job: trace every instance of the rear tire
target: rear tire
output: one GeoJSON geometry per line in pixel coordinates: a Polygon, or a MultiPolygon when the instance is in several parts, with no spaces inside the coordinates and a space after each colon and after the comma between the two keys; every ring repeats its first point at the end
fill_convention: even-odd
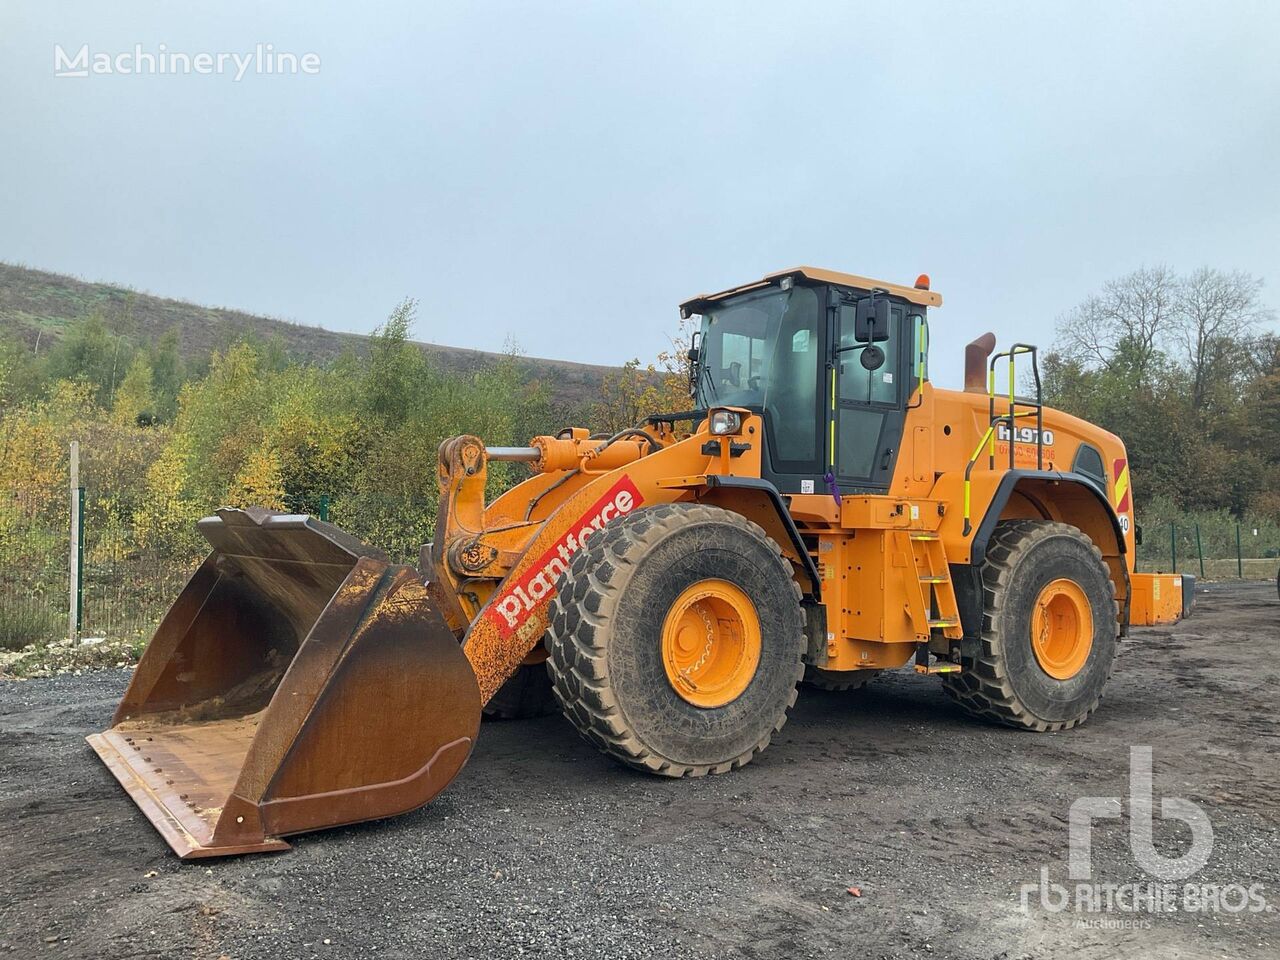
{"type": "Polygon", "coordinates": [[[504,684],[484,707],[482,713],[484,719],[510,720],[527,719],[545,716],[558,712],[559,706],[552,691],[551,680],[545,662],[522,664],[516,673],[504,684]]]}
{"type": "Polygon", "coordinates": [[[1119,628],[1115,588],[1100,551],[1078,528],[1053,521],[1011,520],[997,523],[982,570],[983,612],[980,652],[976,660],[966,660],[961,674],[943,677],[944,691],[969,712],[1014,727],[1038,731],[1058,731],[1079,725],[1097,708],[1113,666],[1119,628]],[[1059,649],[1054,655],[1032,640],[1033,621],[1047,634],[1045,612],[1035,621],[1037,608],[1046,611],[1055,592],[1067,606],[1065,619],[1071,626],[1078,622],[1079,643],[1059,649]],[[1078,615],[1072,613],[1069,597],[1080,597],[1078,615]]]}
{"type": "Polygon", "coordinates": [[[880,674],[880,670],[870,669],[850,671],[831,671],[809,665],[805,668],[804,683],[817,689],[833,692],[845,692],[857,690],[864,687],[880,674]]]}
{"type": "Polygon", "coordinates": [[[730,511],[696,504],[668,504],[641,509],[613,521],[578,552],[556,586],[549,645],[549,667],[557,699],[582,736],[603,752],[629,766],[671,777],[721,773],[750,762],[782,727],[795,700],[805,642],[799,587],[778,547],[759,526],[730,511]],[[707,688],[679,691],[669,665],[669,628],[702,584],[719,585],[722,595],[749,607],[742,629],[715,627],[727,606],[700,607],[692,629],[701,650],[701,622],[706,620],[707,652],[691,669],[712,672],[722,643],[742,647],[743,637],[755,636],[758,658],[739,656],[746,667],[723,685],[734,694],[727,702],[706,696],[707,688]],[[696,705],[699,695],[713,705],[696,705]],[[716,652],[711,654],[714,628],[716,652]]]}

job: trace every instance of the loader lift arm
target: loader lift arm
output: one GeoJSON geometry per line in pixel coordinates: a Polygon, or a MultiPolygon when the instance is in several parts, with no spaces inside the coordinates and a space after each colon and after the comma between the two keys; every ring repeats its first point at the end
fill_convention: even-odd
{"type": "MultiPolygon", "coordinates": [[[[777,532],[775,539],[786,545],[786,556],[799,568],[811,593],[819,589],[816,567],[775,490],[759,478],[760,441],[731,456],[726,447],[737,439],[711,438],[705,428],[680,438],[663,426],[671,422],[660,419],[602,443],[577,430],[569,436],[535,438],[534,487],[498,498],[486,509],[482,503],[488,454],[479,438],[463,437],[448,441],[440,449],[441,523],[430,552],[431,594],[468,621],[462,646],[478,680],[482,702],[487,702],[545,636],[556,585],[574,555],[608,523],[643,506],[698,499],[716,503],[716,490],[727,486],[751,491],[765,505],[757,521],[777,532]],[[512,519],[517,507],[531,500],[540,503],[555,488],[555,508],[539,521],[512,519]]],[[[758,438],[763,434],[758,416],[744,410],[737,412],[750,420],[745,435],[758,438]]]]}

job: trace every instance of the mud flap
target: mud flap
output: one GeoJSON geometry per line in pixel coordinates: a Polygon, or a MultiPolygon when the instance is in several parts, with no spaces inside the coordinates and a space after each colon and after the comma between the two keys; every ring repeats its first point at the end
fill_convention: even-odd
{"type": "Polygon", "coordinates": [[[89,737],[89,742],[165,840],[183,859],[288,848],[282,836],[407,812],[429,801],[455,777],[469,756],[481,719],[476,677],[415,569],[398,565],[336,528],[306,516],[272,514],[261,510],[222,510],[198,525],[214,548],[161,623],[141,659],[109,730],[89,737]]]}

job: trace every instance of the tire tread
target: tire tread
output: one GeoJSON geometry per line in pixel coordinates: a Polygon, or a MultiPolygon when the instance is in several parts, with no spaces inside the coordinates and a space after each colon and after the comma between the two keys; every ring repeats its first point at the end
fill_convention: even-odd
{"type": "MultiPolygon", "coordinates": [[[[967,712],[1007,726],[1040,732],[1055,732],[1077,726],[1096,710],[1102,698],[1102,688],[1078,716],[1065,721],[1046,721],[1034,715],[1020,700],[1010,681],[1001,648],[1005,598],[1014,571],[1022,557],[1038,544],[1052,537],[1065,536],[1087,545],[1104,571],[1111,590],[1110,601],[1114,611],[1113,624],[1117,641],[1119,636],[1119,606],[1116,601],[1114,584],[1098,547],[1076,527],[1055,521],[1019,519],[1002,521],[997,524],[988,548],[983,569],[983,612],[979,656],[957,676],[943,676],[943,691],[967,712]]],[[[1114,657],[1107,671],[1108,681],[1114,668],[1114,657]]]]}
{"type": "MultiPolygon", "coordinates": [[[[798,607],[802,593],[779,546],[756,524],[733,512],[701,504],[659,504],[612,522],[576,554],[558,584],[552,608],[548,666],[554,693],[565,715],[586,739],[604,753],[632,767],[668,777],[697,777],[712,773],[722,773],[744,766],[768,746],[773,734],[781,730],[797,700],[796,684],[803,677],[804,665],[797,655],[790,698],[769,732],[750,749],[730,760],[704,764],[675,762],[647,748],[632,729],[608,687],[606,658],[609,639],[609,625],[622,592],[622,583],[630,578],[614,575],[637,564],[665,535],[694,522],[728,522],[771,545],[781,581],[791,586],[798,607]]],[[[803,629],[798,634],[798,649],[803,649],[803,629]]]]}

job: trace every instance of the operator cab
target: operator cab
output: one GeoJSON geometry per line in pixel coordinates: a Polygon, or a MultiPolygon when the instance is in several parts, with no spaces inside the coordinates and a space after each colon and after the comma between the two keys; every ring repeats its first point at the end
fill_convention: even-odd
{"type": "Polygon", "coordinates": [[[941,296],[928,290],[927,276],[910,288],[846,274],[804,267],[769,275],[761,281],[713,295],[699,296],[681,305],[682,317],[702,317],[691,351],[691,388],[698,410],[728,406],[745,407],[762,414],[765,426],[763,473],[783,494],[881,492],[888,487],[899,448],[907,404],[917,385],[927,377],[927,307],[941,305],[941,296]]]}

